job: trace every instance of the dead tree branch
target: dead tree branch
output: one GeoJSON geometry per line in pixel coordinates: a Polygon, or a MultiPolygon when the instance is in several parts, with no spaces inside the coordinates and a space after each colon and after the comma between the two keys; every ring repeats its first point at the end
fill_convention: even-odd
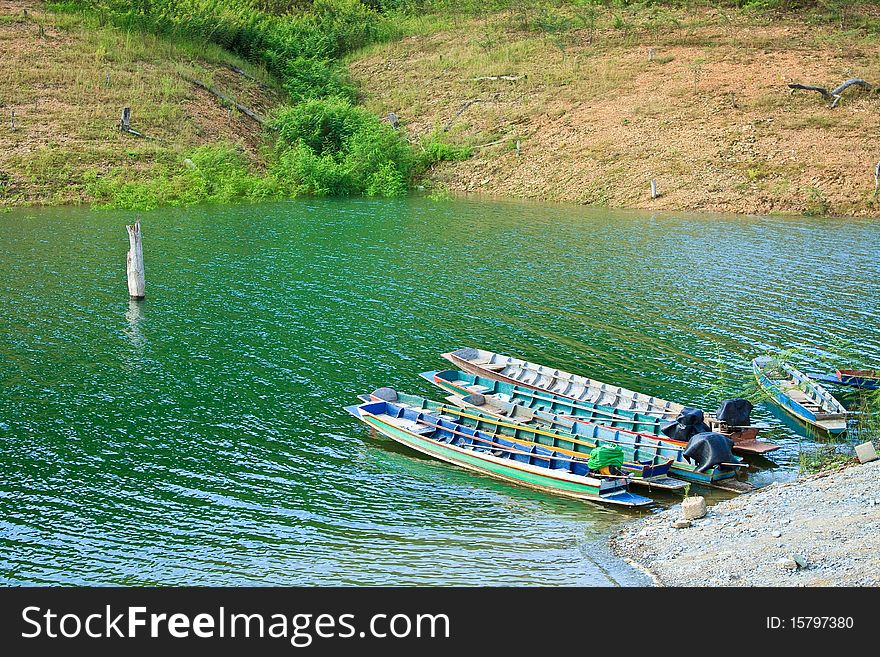
{"type": "Polygon", "coordinates": [[[514,82],[518,80],[522,77],[518,75],[498,75],[496,76],[485,76],[477,77],[470,79],[473,81],[497,81],[501,80],[514,82]]]}
{"type": "Polygon", "coordinates": [[[258,85],[267,90],[271,90],[271,86],[263,81],[239,67],[228,63],[224,63],[223,66],[235,73],[258,84],[258,85]]]}
{"type": "Polygon", "coordinates": [[[183,75],[183,79],[204,90],[207,91],[225,103],[234,107],[239,111],[253,120],[263,127],[272,128],[265,119],[249,108],[239,103],[233,99],[200,80],[183,75]]]}
{"type": "Polygon", "coordinates": [[[466,110],[472,105],[482,101],[478,98],[476,99],[472,99],[465,101],[459,109],[447,123],[443,126],[443,132],[447,132],[458,117],[466,110]]]}
{"type": "Polygon", "coordinates": [[[122,111],[121,118],[119,124],[119,130],[124,133],[137,137],[150,140],[155,140],[155,139],[136,130],[131,127],[131,107],[125,107],[122,111]]]}
{"type": "Polygon", "coordinates": [[[875,86],[860,78],[853,78],[845,81],[837,87],[829,91],[827,88],[815,85],[809,85],[798,83],[791,83],[787,85],[792,91],[797,90],[801,90],[814,91],[820,93],[826,100],[830,102],[830,108],[836,107],[840,101],[845,90],[852,86],[857,86],[862,88],[869,92],[877,91],[875,86]]]}

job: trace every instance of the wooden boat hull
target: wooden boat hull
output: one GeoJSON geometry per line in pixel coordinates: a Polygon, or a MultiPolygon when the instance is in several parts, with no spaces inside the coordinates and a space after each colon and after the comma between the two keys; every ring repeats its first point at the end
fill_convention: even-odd
{"type": "Polygon", "coordinates": [[[814,428],[832,435],[843,433],[847,427],[847,411],[836,399],[816,382],[789,365],[765,356],[756,358],[752,362],[753,371],[759,385],[774,401],[778,406],[791,415],[814,428]],[[782,378],[771,376],[774,370],[782,378]]]}
{"type": "MultiPolygon", "coordinates": [[[[676,420],[684,405],[640,393],[592,379],[491,352],[472,348],[464,348],[442,354],[444,358],[470,374],[556,395],[580,402],[585,401],[605,406],[642,413],[663,421],[676,420]]],[[[732,428],[714,418],[711,414],[706,414],[706,420],[712,430],[724,433],[734,442],[734,451],[742,453],[766,453],[780,448],[777,444],[757,440],[758,427],[732,428]]]]}
{"type": "Polygon", "coordinates": [[[372,428],[395,441],[422,453],[472,471],[535,489],[581,500],[628,507],[644,506],[651,503],[650,499],[633,494],[627,490],[626,479],[607,479],[577,475],[536,464],[547,459],[547,455],[538,452],[528,453],[522,450],[522,460],[504,459],[487,452],[488,450],[499,451],[510,448],[505,440],[462,427],[458,432],[455,424],[443,419],[382,401],[346,407],[345,410],[372,428]],[[438,426],[439,439],[422,435],[406,428],[406,422],[416,423],[420,417],[438,426]],[[477,447],[479,440],[489,440],[497,449],[490,447],[484,452],[477,447]],[[461,440],[461,446],[452,443],[461,440]],[[471,436],[470,449],[467,441],[471,436]]]}
{"type": "MultiPolygon", "coordinates": [[[[491,380],[470,374],[446,370],[420,373],[421,377],[460,398],[464,398],[475,393],[486,396],[497,396],[510,403],[522,405],[526,408],[576,422],[578,426],[574,431],[595,440],[604,435],[606,440],[629,441],[632,449],[641,444],[646,448],[660,444],[654,455],[664,459],[674,459],[669,472],[674,477],[693,483],[709,486],[714,486],[722,481],[735,478],[737,472],[732,469],[712,468],[704,472],[697,472],[695,466],[683,458],[682,451],[688,443],[670,439],[660,432],[660,421],[634,412],[593,405],[587,402],[577,403],[569,399],[521,388],[505,382],[491,380]],[[645,431],[632,430],[633,424],[644,427],[645,431]],[[606,412],[611,412],[621,419],[609,419],[606,412]],[[609,431],[614,438],[608,437],[609,431]]],[[[488,407],[484,412],[494,414],[488,407]]]]}
{"type": "MultiPolygon", "coordinates": [[[[573,427],[574,433],[553,428],[553,416],[548,415],[543,426],[529,426],[502,415],[495,415],[465,403],[453,396],[449,400],[453,405],[437,402],[418,396],[394,391],[394,402],[414,409],[427,411],[433,415],[442,415],[459,424],[490,433],[503,436],[514,441],[541,445],[576,458],[588,458],[597,443],[604,442],[618,444],[613,438],[614,431],[609,429],[601,436],[579,436],[577,423],[570,421],[564,423],[573,427]]],[[[670,469],[674,462],[674,458],[659,456],[658,450],[646,445],[633,449],[632,444],[620,444],[626,459],[621,468],[624,474],[631,476],[631,484],[662,490],[678,490],[686,485],[683,481],[669,477],[670,469]]],[[[384,401],[385,395],[358,395],[362,401],[384,401]]]]}
{"type": "Polygon", "coordinates": [[[441,355],[464,371],[480,376],[494,379],[536,390],[541,390],[580,401],[586,400],[613,407],[650,413],[661,419],[674,420],[684,407],[682,405],[569,373],[487,351],[471,348],[455,350],[441,355]]]}
{"type": "Polygon", "coordinates": [[[819,373],[809,373],[808,376],[817,381],[824,383],[852,387],[861,389],[874,390],[880,389],[880,379],[850,375],[845,375],[842,370],[839,376],[837,373],[817,374],[819,373]]]}

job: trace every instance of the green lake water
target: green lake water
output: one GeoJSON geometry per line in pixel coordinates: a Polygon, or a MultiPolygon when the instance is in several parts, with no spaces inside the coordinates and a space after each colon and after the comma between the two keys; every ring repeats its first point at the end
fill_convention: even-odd
{"type": "MultiPolygon", "coordinates": [[[[148,299],[130,303],[125,282],[126,231],[134,214],[71,209],[19,210],[0,215],[0,584],[628,584],[634,576],[608,556],[604,540],[635,514],[546,496],[426,459],[375,435],[341,409],[359,394],[384,385],[439,398],[441,394],[417,376],[420,371],[447,367],[439,352],[477,345],[714,410],[721,394],[747,386],[749,358],[774,349],[797,348],[819,362],[846,345],[868,364],[880,365],[880,222],[824,218],[668,216],[522,203],[411,200],[306,201],[254,206],[178,209],[142,213],[148,299]]],[[[784,444],[770,459],[751,459],[750,479],[758,485],[795,476],[799,451],[809,445],[783,416],[760,404],[753,417],[772,425],[765,435],[784,444]]]]}

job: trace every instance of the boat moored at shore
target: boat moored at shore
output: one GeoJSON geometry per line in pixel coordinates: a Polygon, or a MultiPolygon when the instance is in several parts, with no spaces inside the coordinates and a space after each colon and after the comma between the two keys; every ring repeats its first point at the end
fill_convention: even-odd
{"type": "Polygon", "coordinates": [[[453,370],[422,372],[421,377],[453,395],[448,400],[467,406],[473,406],[485,413],[501,417],[531,417],[558,427],[574,421],[571,431],[595,440],[601,437],[647,448],[658,444],[657,456],[675,459],[670,469],[670,475],[692,483],[741,492],[752,488],[736,480],[736,468],[746,465],[735,460],[730,467],[712,467],[701,470],[699,464],[692,463],[683,455],[689,443],[672,439],[663,434],[659,420],[634,412],[609,408],[586,402],[577,403],[572,400],[453,370]]]}
{"type": "Polygon", "coordinates": [[[649,505],[652,500],[627,491],[628,477],[595,476],[589,470],[586,461],[576,459],[540,445],[525,445],[462,425],[445,418],[386,401],[377,401],[344,408],[349,413],[389,438],[420,452],[446,462],[499,479],[575,499],[627,507],[635,507],[649,505]]]}
{"type": "MultiPolygon", "coordinates": [[[[570,399],[577,402],[587,402],[601,406],[641,413],[663,422],[674,422],[689,408],[684,405],[571,373],[485,350],[468,347],[441,354],[445,358],[467,373],[570,399]]],[[[777,444],[756,440],[760,427],[751,424],[747,412],[736,419],[725,416],[723,409],[717,414],[704,414],[705,421],[711,431],[724,434],[733,441],[735,451],[760,454],[779,449],[777,444]]]]}
{"type": "Polygon", "coordinates": [[[753,371],[759,385],[782,409],[810,426],[833,435],[840,434],[846,430],[848,413],[841,403],[818,383],[789,364],[779,359],[768,356],[762,356],[752,360],[753,371]]]}
{"type": "Polygon", "coordinates": [[[464,403],[459,398],[449,397],[449,403],[436,402],[420,396],[403,393],[391,388],[383,387],[374,391],[369,395],[358,396],[363,401],[388,401],[449,418],[455,422],[479,430],[503,436],[524,445],[535,444],[542,445],[574,458],[589,458],[595,448],[603,444],[619,448],[625,459],[620,468],[621,473],[632,477],[631,484],[666,490],[679,490],[686,486],[685,482],[668,476],[675,457],[661,453],[656,444],[634,444],[629,441],[617,439],[614,430],[604,428],[596,435],[581,427],[574,421],[560,419],[548,414],[535,413],[535,423],[531,425],[506,417],[494,415],[464,403]]]}

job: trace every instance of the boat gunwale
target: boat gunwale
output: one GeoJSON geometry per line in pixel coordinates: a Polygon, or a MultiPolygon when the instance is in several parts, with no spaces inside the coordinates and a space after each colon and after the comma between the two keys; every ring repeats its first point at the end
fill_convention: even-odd
{"type": "MultiPolygon", "coordinates": [[[[485,364],[503,364],[499,362],[491,363],[492,358],[507,359],[504,369],[513,366],[562,382],[572,385],[580,385],[582,389],[591,390],[596,389],[604,393],[609,392],[617,396],[621,401],[626,400],[636,404],[645,404],[645,409],[631,408],[626,410],[660,413],[659,419],[674,419],[685,406],[681,404],[639,392],[573,373],[490,351],[471,347],[464,347],[453,351],[442,353],[441,357],[451,362],[463,370],[535,390],[539,390],[578,401],[590,401],[562,392],[555,392],[546,386],[529,383],[487,368],[461,356],[457,353],[467,349],[490,355],[490,362],[485,364]],[[472,372],[469,367],[479,371],[472,372]]],[[[626,406],[614,405],[620,409],[626,406]]]]}

